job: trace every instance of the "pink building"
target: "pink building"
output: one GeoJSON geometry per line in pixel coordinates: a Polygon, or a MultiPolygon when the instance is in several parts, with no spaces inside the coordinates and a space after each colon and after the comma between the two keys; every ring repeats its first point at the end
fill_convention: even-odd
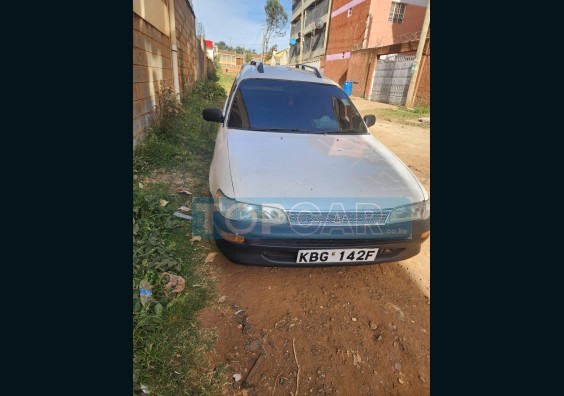
{"type": "Polygon", "coordinates": [[[368,20],[368,42],[364,48],[371,48],[385,46],[401,42],[417,40],[419,37],[425,15],[428,0],[372,0],[370,4],[368,20]]]}
{"type": "MultiPolygon", "coordinates": [[[[342,86],[347,81],[354,81],[353,95],[396,104],[404,104],[411,76],[410,71],[413,64],[429,0],[332,0],[326,55],[320,60],[320,68],[325,75],[342,86]],[[384,64],[385,60],[394,63],[397,57],[398,64],[384,64]],[[398,73],[392,72],[393,78],[390,78],[390,67],[398,73]]],[[[427,45],[425,65],[418,73],[428,77],[430,66],[430,53],[427,45]]],[[[423,81],[418,86],[418,92],[423,90],[423,86],[428,87],[428,79],[420,78],[416,81],[423,81]]],[[[427,105],[429,95],[425,95],[427,99],[418,101],[423,105],[427,105]]]]}

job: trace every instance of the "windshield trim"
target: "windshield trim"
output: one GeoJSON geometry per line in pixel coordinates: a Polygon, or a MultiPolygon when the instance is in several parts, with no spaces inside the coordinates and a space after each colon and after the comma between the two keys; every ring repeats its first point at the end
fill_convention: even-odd
{"type": "Polygon", "coordinates": [[[229,129],[238,130],[244,130],[256,132],[269,132],[282,133],[305,134],[358,135],[370,135],[369,127],[367,127],[361,114],[351,99],[338,84],[334,83],[308,81],[274,78],[270,79],[260,78],[247,78],[242,80],[238,83],[229,103],[225,113],[226,117],[224,121],[224,126],[229,129]],[[229,122],[231,118],[233,105],[237,94],[241,88],[241,87],[247,80],[260,81],[266,81],[289,82],[299,84],[304,84],[338,88],[346,97],[349,101],[351,106],[362,119],[362,124],[364,131],[340,130],[331,131],[298,130],[293,128],[289,129],[283,128],[248,128],[232,126],[229,126],[229,122]]]}

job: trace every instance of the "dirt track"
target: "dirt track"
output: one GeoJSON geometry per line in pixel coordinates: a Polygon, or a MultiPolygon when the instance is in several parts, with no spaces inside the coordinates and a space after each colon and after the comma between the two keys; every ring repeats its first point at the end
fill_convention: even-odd
{"type": "MultiPolygon", "coordinates": [[[[222,393],[229,395],[308,395],[312,394],[373,395],[386,394],[429,395],[430,357],[430,264],[430,243],[428,239],[419,255],[404,262],[355,267],[306,268],[277,268],[249,267],[233,264],[219,254],[212,263],[218,282],[219,301],[217,305],[201,312],[198,317],[205,328],[216,328],[218,340],[210,357],[213,363],[228,363],[229,377],[222,393]],[[236,382],[230,377],[241,373],[242,379],[236,382]],[[299,393],[296,392],[299,371],[299,393]]],[[[370,131],[411,168],[430,192],[429,129],[378,120],[370,131]]],[[[389,106],[357,99],[353,99],[362,114],[368,114],[373,107],[389,106]]]]}

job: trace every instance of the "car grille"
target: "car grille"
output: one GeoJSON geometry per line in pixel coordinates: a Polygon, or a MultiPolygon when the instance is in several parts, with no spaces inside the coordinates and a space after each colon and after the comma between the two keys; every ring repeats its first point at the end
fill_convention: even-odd
{"type": "Polygon", "coordinates": [[[286,211],[290,224],[302,226],[317,225],[385,225],[391,210],[386,211],[377,211],[372,212],[368,211],[348,212],[337,212],[333,211],[329,212],[286,211]]]}

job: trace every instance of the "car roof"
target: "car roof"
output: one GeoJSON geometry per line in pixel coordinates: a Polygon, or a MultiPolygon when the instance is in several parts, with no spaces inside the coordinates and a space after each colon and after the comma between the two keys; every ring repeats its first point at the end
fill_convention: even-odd
{"type": "Polygon", "coordinates": [[[260,64],[255,65],[251,64],[245,64],[236,78],[237,83],[246,79],[269,79],[295,81],[318,83],[324,84],[337,85],[333,80],[323,76],[321,78],[317,77],[316,72],[310,68],[307,67],[304,69],[293,66],[267,66],[263,65],[263,72],[259,72],[258,67],[260,64]]]}

